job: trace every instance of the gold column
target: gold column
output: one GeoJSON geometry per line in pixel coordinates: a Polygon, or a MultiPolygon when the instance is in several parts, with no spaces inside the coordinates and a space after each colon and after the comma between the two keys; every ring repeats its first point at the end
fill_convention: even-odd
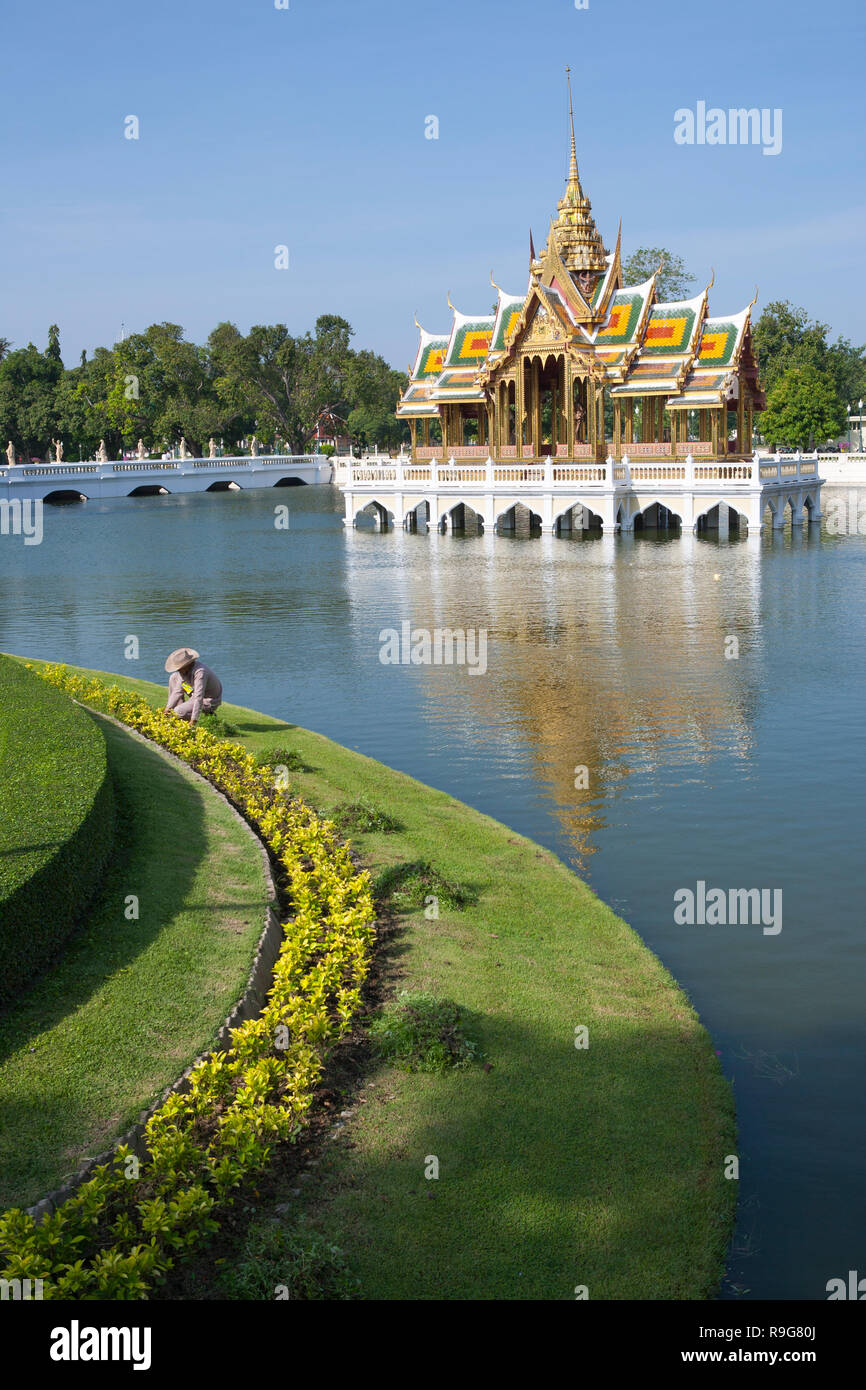
{"type": "Polygon", "coordinates": [[[410,427],[411,452],[411,456],[414,462],[417,457],[416,451],[417,449],[417,419],[411,418],[409,423],[410,427]]]}
{"type": "Polygon", "coordinates": [[[737,453],[741,454],[745,452],[745,403],[742,382],[739,383],[737,410],[737,453]]]}
{"type": "Polygon", "coordinates": [[[614,411],[613,430],[613,453],[616,458],[620,458],[622,439],[622,421],[621,402],[620,398],[616,397],[613,404],[614,411]]]}
{"type": "Polygon", "coordinates": [[[518,358],[515,397],[515,442],[517,449],[517,457],[522,458],[523,430],[524,396],[525,367],[523,357],[518,358]]]}
{"type": "Polygon", "coordinates": [[[566,396],[565,403],[565,430],[568,458],[573,456],[575,439],[574,434],[574,380],[573,365],[570,355],[566,354],[564,361],[564,384],[566,396]]]}

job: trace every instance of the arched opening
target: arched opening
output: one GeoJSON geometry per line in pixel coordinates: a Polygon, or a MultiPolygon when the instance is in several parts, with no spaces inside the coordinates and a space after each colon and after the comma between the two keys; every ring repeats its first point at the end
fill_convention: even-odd
{"type": "Polygon", "coordinates": [[[603,524],[602,517],[583,504],[577,502],[554,520],[554,533],[557,537],[581,540],[595,538],[602,534],[603,524]]]}
{"type": "Polygon", "coordinates": [[[405,529],[415,535],[420,531],[425,533],[429,530],[430,512],[430,503],[425,500],[418,503],[416,507],[407,512],[404,522],[405,529]]]}
{"type": "Polygon", "coordinates": [[[354,524],[356,528],[364,530],[387,531],[393,523],[393,515],[383,506],[375,501],[370,501],[356,513],[354,524]]]}
{"type": "Polygon", "coordinates": [[[450,531],[452,534],[463,537],[477,536],[483,534],[483,519],[480,514],[464,503],[459,503],[444,515],[440,523],[440,529],[444,532],[450,531]]]}
{"type": "Polygon", "coordinates": [[[44,503],[52,505],[65,505],[75,503],[84,502],[88,500],[86,495],[76,490],[66,489],[59,489],[48,493],[43,499],[44,503]]]}
{"type": "Polygon", "coordinates": [[[158,484],[143,484],[134,488],[128,495],[130,497],[146,497],[164,495],[168,495],[168,489],[158,484]]]}
{"type": "Polygon", "coordinates": [[[672,533],[677,533],[681,530],[682,520],[680,516],[660,502],[653,502],[635,515],[633,519],[633,528],[636,533],[650,533],[655,537],[672,533]]]}
{"type": "Polygon", "coordinates": [[[720,501],[709,508],[696,519],[695,526],[696,534],[707,538],[724,539],[733,534],[738,536],[744,534],[748,527],[748,518],[734,507],[724,501],[720,501]]]}
{"type": "Polygon", "coordinates": [[[239,486],[235,481],[223,479],[218,479],[213,482],[207,487],[206,491],[211,492],[220,492],[241,490],[239,486]]]}
{"type": "Polygon", "coordinates": [[[542,524],[541,516],[533,512],[521,503],[516,503],[497,518],[495,530],[498,535],[507,535],[522,539],[536,536],[541,534],[542,524]]]}
{"type": "Polygon", "coordinates": [[[307,486],[306,482],[303,479],[295,477],[282,477],[273,484],[274,487],[286,487],[307,486]]]}

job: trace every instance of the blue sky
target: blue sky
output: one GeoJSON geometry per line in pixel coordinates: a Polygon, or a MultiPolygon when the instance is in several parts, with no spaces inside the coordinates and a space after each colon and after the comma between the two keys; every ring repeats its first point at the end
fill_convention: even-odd
{"type": "Polygon", "coordinates": [[[172,320],[200,341],[221,318],[239,325],[281,321],[301,333],[323,312],[342,313],[356,329],[355,344],[377,350],[402,369],[415,353],[414,311],[431,331],[449,327],[446,293],[463,312],[487,312],[493,299],[489,275],[511,293],[525,288],[529,224],[539,250],[564,185],[568,158],[565,63],[573,68],[578,153],[583,184],[609,249],[622,215],[624,252],[644,243],[679,252],[702,284],[716,266],[713,312],[737,311],[760,285],[760,303],[788,297],[857,342],[866,339],[863,288],[866,197],[863,154],[866,9],[861,0],[734,0],[688,7],[675,0],[592,0],[580,11],[572,0],[438,0],[432,6],[387,0],[292,0],[278,11],[273,0],[149,0],[142,4],[6,0],[4,15],[0,336],[44,345],[48,323],[58,321],[66,363],[152,321],[172,320]],[[782,153],[766,157],[759,146],[681,146],[673,140],[675,111],[708,106],[782,108],[782,153]],[[274,246],[289,246],[289,270],[274,269],[274,246]],[[124,139],[126,116],[139,117],[140,139],[124,139]],[[425,117],[438,116],[439,140],[425,139],[425,117]]]}

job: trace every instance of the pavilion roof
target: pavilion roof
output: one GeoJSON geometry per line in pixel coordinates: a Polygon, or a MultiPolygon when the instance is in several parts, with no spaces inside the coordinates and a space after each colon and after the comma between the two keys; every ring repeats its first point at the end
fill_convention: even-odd
{"type": "Polygon", "coordinates": [[[444,362],[444,368],[462,368],[468,366],[481,367],[487,359],[495,323],[495,316],[464,315],[453,309],[453,323],[444,362]]]}
{"type": "Polygon", "coordinates": [[[429,333],[418,325],[420,334],[419,345],[415,361],[410,373],[411,379],[415,381],[433,380],[438,376],[444,362],[450,335],[429,333]]]}

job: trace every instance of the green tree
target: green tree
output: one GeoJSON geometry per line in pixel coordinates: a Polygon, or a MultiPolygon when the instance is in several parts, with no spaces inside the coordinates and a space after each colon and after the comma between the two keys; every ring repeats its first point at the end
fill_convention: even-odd
{"type": "Polygon", "coordinates": [[[657,296],[663,303],[686,299],[695,283],[695,277],[688,271],[682,258],[663,248],[653,248],[641,247],[634,251],[623,263],[623,286],[627,287],[644,283],[662,266],[656,284],[657,296]]]}
{"type": "Polygon", "coordinates": [[[765,390],[771,391],[777,382],[793,367],[809,365],[821,370],[826,364],[828,325],[810,319],[806,310],[787,301],[773,301],[766,306],[753,327],[753,344],[765,390]]]}
{"type": "Polygon", "coordinates": [[[783,444],[806,451],[837,435],[844,426],[844,410],[839,403],[835,382],[831,373],[809,364],[792,367],[779,378],[768,397],[768,406],[760,418],[763,437],[773,445],[783,444]]]}
{"type": "Polygon", "coordinates": [[[57,428],[56,399],[57,387],[63,372],[62,361],[39,351],[31,342],[28,347],[7,353],[0,364],[0,438],[11,439],[15,448],[26,457],[47,457],[57,428]]]}

